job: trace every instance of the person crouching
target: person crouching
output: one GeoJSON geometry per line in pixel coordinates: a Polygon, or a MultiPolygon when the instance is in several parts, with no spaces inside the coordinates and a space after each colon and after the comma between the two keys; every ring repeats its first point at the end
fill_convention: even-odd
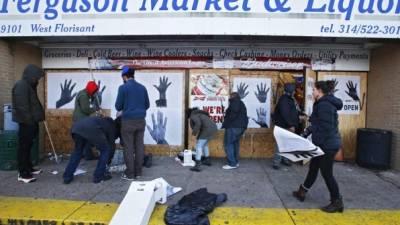
{"type": "Polygon", "coordinates": [[[75,171],[78,166],[82,156],[85,146],[89,143],[95,146],[100,152],[100,156],[94,173],[93,182],[98,183],[112,179],[111,175],[106,170],[106,165],[109,161],[110,153],[115,151],[115,141],[117,137],[117,132],[115,123],[113,119],[108,117],[86,117],[74,123],[71,130],[71,134],[75,144],[75,148],[71,156],[68,164],[63,175],[64,184],[70,184],[73,180],[75,171]]]}
{"type": "Polygon", "coordinates": [[[187,114],[190,120],[190,124],[192,131],[192,135],[197,137],[196,146],[196,157],[195,155],[196,162],[195,166],[190,171],[201,172],[201,164],[208,165],[206,166],[211,166],[208,143],[211,139],[213,139],[217,131],[217,127],[215,123],[211,120],[208,113],[204,111],[197,108],[188,109],[187,114]],[[204,159],[202,162],[201,160],[204,153],[204,159]]]}

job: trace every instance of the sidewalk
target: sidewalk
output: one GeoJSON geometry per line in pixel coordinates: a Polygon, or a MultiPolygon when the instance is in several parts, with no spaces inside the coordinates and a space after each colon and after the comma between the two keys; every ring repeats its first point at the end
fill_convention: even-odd
{"type": "MultiPolygon", "coordinates": [[[[272,170],[270,160],[241,160],[239,169],[230,171],[221,170],[224,160],[220,159],[214,159],[212,167],[205,167],[201,173],[192,172],[176,163],[173,158],[161,157],[155,157],[153,167],[145,170],[141,180],[150,180],[160,177],[166,179],[171,185],[183,187],[183,191],[170,199],[167,204],[174,204],[184,195],[202,187],[207,187],[210,192],[217,193],[227,193],[228,201],[210,215],[211,225],[282,224],[308,224],[312,225],[323,224],[373,224],[395,225],[400,224],[400,172],[388,172],[378,173],[352,165],[343,163],[335,163],[335,174],[342,192],[346,209],[344,214],[337,214],[333,215],[320,212],[319,207],[326,205],[329,201],[329,195],[321,176],[309,193],[305,202],[301,203],[294,199],[291,194],[303,180],[307,171],[307,167],[296,165],[289,167],[282,166],[281,170],[272,170]]],[[[57,221],[49,224],[106,224],[111,218],[118,205],[122,200],[129,186],[129,182],[120,179],[120,174],[114,174],[113,180],[98,184],[91,183],[92,175],[96,162],[82,162],[80,167],[90,172],[79,176],[69,185],[62,184],[62,174],[67,162],[57,165],[53,162],[47,161],[40,166],[45,170],[43,174],[39,175],[37,183],[27,184],[17,183],[16,172],[0,172],[0,224],[21,224],[13,223],[13,219],[26,221],[22,224],[46,224],[42,221],[57,221]],[[59,171],[57,175],[50,174],[54,170],[59,171]]],[[[151,224],[162,225],[165,206],[158,206],[153,214],[151,224]]]]}

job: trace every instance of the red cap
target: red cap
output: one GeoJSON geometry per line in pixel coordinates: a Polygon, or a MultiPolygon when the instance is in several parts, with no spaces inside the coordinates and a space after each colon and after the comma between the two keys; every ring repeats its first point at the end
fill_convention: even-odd
{"type": "Polygon", "coordinates": [[[89,95],[90,96],[91,96],[98,91],[98,85],[93,81],[89,81],[86,86],[86,90],[89,95]]]}

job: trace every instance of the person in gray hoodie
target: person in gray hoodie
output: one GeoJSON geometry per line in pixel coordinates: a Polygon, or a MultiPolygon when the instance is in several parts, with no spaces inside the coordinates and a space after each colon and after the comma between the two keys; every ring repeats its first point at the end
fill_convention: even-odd
{"type": "Polygon", "coordinates": [[[32,176],[41,173],[41,169],[34,169],[32,165],[30,152],[34,141],[37,137],[39,132],[39,122],[44,121],[45,117],[45,113],[37,94],[37,88],[39,81],[44,75],[43,70],[34,65],[28,65],[23,72],[22,79],[16,82],[12,90],[12,119],[19,124],[19,129],[18,133],[19,145],[17,152],[18,169],[19,171],[18,180],[27,183],[33,182],[37,180],[32,176]]]}
{"type": "Polygon", "coordinates": [[[197,137],[196,146],[196,162],[195,166],[190,171],[201,172],[201,164],[208,165],[206,166],[211,166],[210,158],[209,153],[208,142],[213,139],[217,131],[217,127],[215,123],[211,120],[208,113],[204,111],[197,108],[192,108],[188,110],[187,114],[190,120],[190,124],[192,131],[192,135],[197,137]],[[205,160],[201,161],[203,154],[205,160]]]}

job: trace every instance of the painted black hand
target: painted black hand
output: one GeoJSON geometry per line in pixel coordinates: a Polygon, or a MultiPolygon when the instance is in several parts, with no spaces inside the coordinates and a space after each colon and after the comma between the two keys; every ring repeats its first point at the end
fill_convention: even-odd
{"type": "Polygon", "coordinates": [[[338,83],[337,79],[332,79],[332,80],[334,83],[334,87],[333,94],[334,94],[338,91],[337,87],[338,85],[338,83]]]}
{"type": "Polygon", "coordinates": [[[247,91],[248,85],[245,85],[247,84],[241,82],[237,87],[237,91],[240,97],[240,99],[243,99],[250,93],[247,91]]]}
{"type": "Polygon", "coordinates": [[[168,144],[168,143],[165,139],[166,129],[167,121],[167,117],[164,118],[164,116],[162,112],[158,111],[157,114],[157,123],[154,114],[153,112],[152,114],[152,121],[153,125],[152,129],[148,124],[147,127],[147,128],[149,132],[153,139],[154,140],[155,140],[157,144],[168,144]]]}
{"type": "Polygon", "coordinates": [[[64,85],[61,82],[60,84],[61,90],[61,94],[60,98],[56,103],[56,107],[57,109],[67,104],[73,100],[77,94],[77,93],[72,94],[74,87],[75,89],[76,83],[74,83],[71,87],[72,80],[71,78],[68,82],[65,78],[64,85]]]}
{"type": "Polygon", "coordinates": [[[257,84],[257,93],[256,91],[254,92],[256,96],[260,103],[265,103],[267,100],[268,94],[270,90],[270,88],[266,89],[267,84],[260,83],[262,84],[257,84]]]}
{"type": "Polygon", "coordinates": [[[268,128],[268,126],[266,122],[267,122],[267,112],[264,108],[260,108],[256,110],[257,112],[257,119],[252,118],[253,121],[259,125],[260,125],[261,128],[268,128]]]}
{"type": "Polygon", "coordinates": [[[358,101],[360,100],[357,93],[357,84],[353,85],[355,84],[351,81],[348,81],[346,85],[347,85],[348,91],[346,91],[346,94],[350,96],[354,101],[358,101]]]}
{"type": "Polygon", "coordinates": [[[172,83],[173,82],[169,82],[168,84],[168,77],[164,76],[159,78],[159,86],[153,85],[159,92],[159,98],[160,99],[156,100],[156,106],[159,107],[167,107],[167,105],[166,92],[168,88],[172,83]]]}

